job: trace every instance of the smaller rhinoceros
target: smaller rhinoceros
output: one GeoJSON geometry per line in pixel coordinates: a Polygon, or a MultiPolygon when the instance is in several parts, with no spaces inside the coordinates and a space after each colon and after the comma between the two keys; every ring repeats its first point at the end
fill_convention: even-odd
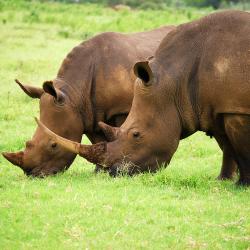
{"type": "MultiPolygon", "coordinates": [[[[18,80],[17,82],[24,92],[31,97],[40,99],[40,120],[57,133],[62,136],[72,140],[80,142],[83,134],[86,134],[92,143],[96,143],[100,141],[107,140],[98,125],[98,122],[103,121],[114,126],[120,126],[125,119],[131,107],[133,96],[133,92],[134,82],[136,78],[133,72],[133,66],[136,61],[152,56],[163,37],[169,32],[174,29],[174,26],[166,26],[151,31],[129,34],[125,34],[109,32],[98,35],[82,43],[74,48],[63,61],[56,78],[52,81],[45,81],[42,88],[34,87],[21,84],[18,80]]],[[[20,167],[27,175],[38,176],[45,176],[65,170],[70,166],[76,155],[66,150],[58,145],[52,140],[38,127],[32,139],[26,142],[26,150],[15,153],[3,153],[4,157],[12,163],[20,167]]]]}
{"type": "Polygon", "coordinates": [[[199,20],[185,24],[179,26],[165,37],[151,60],[135,64],[134,70],[139,79],[135,86],[134,97],[130,113],[120,128],[112,128],[107,125],[101,127],[113,138],[113,142],[104,142],[88,146],[70,142],[56,136],[49,131],[53,139],[72,152],[77,153],[93,163],[97,163],[109,168],[114,168],[116,172],[128,166],[130,174],[140,171],[156,171],[159,165],[164,162],[169,163],[178,146],[180,140],[200,130],[212,135],[216,138],[227,157],[224,161],[224,171],[232,174],[233,161],[237,163],[240,175],[238,184],[250,185],[250,13],[239,11],[226,11],[212,14],[199,20]]]}

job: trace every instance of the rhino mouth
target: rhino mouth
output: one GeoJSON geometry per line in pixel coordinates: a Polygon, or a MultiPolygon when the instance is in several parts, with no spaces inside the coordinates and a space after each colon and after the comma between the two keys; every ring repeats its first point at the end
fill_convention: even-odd
{"type": "Polygon", "coordinates": [[[137,165],[130,161],[122,160],[123,161],[112,164],[108,169],[108,172],[111,177],[128,176],[132,176],[141,172],[140,170],[141,168],[137,165]]]}
{"type": "Polygon", "coordinates": [[[47,166],[42,166],[30,168],[24,169],[23,170],[26,176],[36,178],[44,178],[48,176],[54,176],[65,171],[69,168],[70,164],[68,166],[67,164],[64,168],[50,167],[46,165],[47,166]]]}
{"type": "Polygon", "coordinates": [[[51,175],[54,173],[45,173],[45,172],[40,169],[42,168],[34,168],[30,169],[25,169],[23,170],[24,174],[28,177],[35,178],[43,178],[49,175],[51,175]]]}
{"type": "Polygon", "coordinates": [[[108,172],[111,177],[116,177],[128,175],[126,176],[132,176],[132,174],[128,171],[123,170],[120,166],[121,165],[115,164],[108,168],[108,172]]]}
{"type": "Polygon", "coordinates": [[[36,177],[34,176],[33,176],[32,169],[27,169],[29,170],[23,170],[23,172],[24,172],[26,176],[31,177],[36,177]]]}
{"type": "Polygon", "coordinates": [[[166,167],[165,164],[166,162],[164,161],[161,163],[156,159],[147,160],[146,158],[133,162],[128,159],[129,158],[124,157],[122,160],[115,163],[111,165],[108,169],[110,176],[114,177],[123,176],[131,176],[146,172],[149,173],[154,173],[163,166],[166,167]]]}

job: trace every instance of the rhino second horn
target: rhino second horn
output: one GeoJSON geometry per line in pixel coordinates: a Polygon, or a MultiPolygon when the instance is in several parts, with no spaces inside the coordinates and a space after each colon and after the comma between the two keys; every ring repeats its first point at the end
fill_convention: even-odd
{"type": "Polygon", "coordinates": [[[119,129],[118,127],[113,127],[105,123],[100,121],[98,124],[99,126],[103,132],[106,138],[109,142],[111,142],[117,139],[117,136],[119,129]]]}
{"type": "Polygon", "coordinates": [[[23,151],[18,151],[20,152],[13,153],[3,152],[2,154],[8,161],[17,166],[21,168],[22,168],[23,162],[23,155],[24,155],[23,151]]]}

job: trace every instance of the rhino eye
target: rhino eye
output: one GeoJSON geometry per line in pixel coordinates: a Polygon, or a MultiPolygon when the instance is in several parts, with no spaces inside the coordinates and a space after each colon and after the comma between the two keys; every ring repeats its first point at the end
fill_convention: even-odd
{"type": "Polygon", "coordinates": [[[56,148],[57,144],[56,142],[53,142],[51,145],[52,148],[56,148]]]}
{"type": "Polygon", "coordinates": [[[140,135],[141,134],[137,131],[135,132],[133,132],[133,136],[134,138],[138,138],[140,135]]]}

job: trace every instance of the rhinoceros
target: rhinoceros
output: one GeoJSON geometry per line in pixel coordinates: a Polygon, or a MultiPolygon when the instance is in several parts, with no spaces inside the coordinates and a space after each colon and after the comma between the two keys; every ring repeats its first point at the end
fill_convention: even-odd
{"type": "MultiPolygon", "coordinates": [[[[153,55],[160,42],[168,32],[172,30],[175,26],[165,26],[160,28],[149,31],[129,34],[125,34],[110,32],[100,34],[84,42],[77,46],[67,55],[62,64],[55,79],[51,81],[45,81],[42,88],[24,85],[17,79],[17,82],[24,92],[31,97],[40,99],[40,117],[41,121],[60,135],[69,139],[80,142],[83,134],[86,134],[92,143],[96,143],[105,140],[104,135],[98,125],[99,120],[114,126],[120,126],[125,119],[131,107],[133,95],[133,89],[135,77],[133,73],[133,66],[136,61],[144,59],[153,55]]],[[[25,150],[15,153],[3,153],[4,157],[12,163],[20,167],[27,175],[38,176],[45,176],[59,172],[68,168],[75,158],[76,154],[67,151],[52,141],[45,135],[41,129],[37,128],[32,140],[27,141],[25,150]]]]}
{"type": "Polygon", "coordinates": [[[134,71],[138,79],[135,85],[134,96],[130,113],[120,128],[113,128],[108,125],[100,124],[105,133],[110,135],[111,141],[88,146],[64,140],[47,130],[48,134],[65,148],[82,156],[88,160],[108,168],[114,169],[114,173],[126,167],[131,174],[140,171],[156,171],[161,163],[169,163],[178,146],[180,140],[194,133],[199,130],[215,137],[224,153],[223,165],[222,174],[226,173],[230,176],[236,164],[239,170],[239,184],[250,184],[250,13],[239,11],[225,11],[209,15],[199,20],[178,26],[164,38],[152,59],[136,63],[134,67],[134,71]]]}

